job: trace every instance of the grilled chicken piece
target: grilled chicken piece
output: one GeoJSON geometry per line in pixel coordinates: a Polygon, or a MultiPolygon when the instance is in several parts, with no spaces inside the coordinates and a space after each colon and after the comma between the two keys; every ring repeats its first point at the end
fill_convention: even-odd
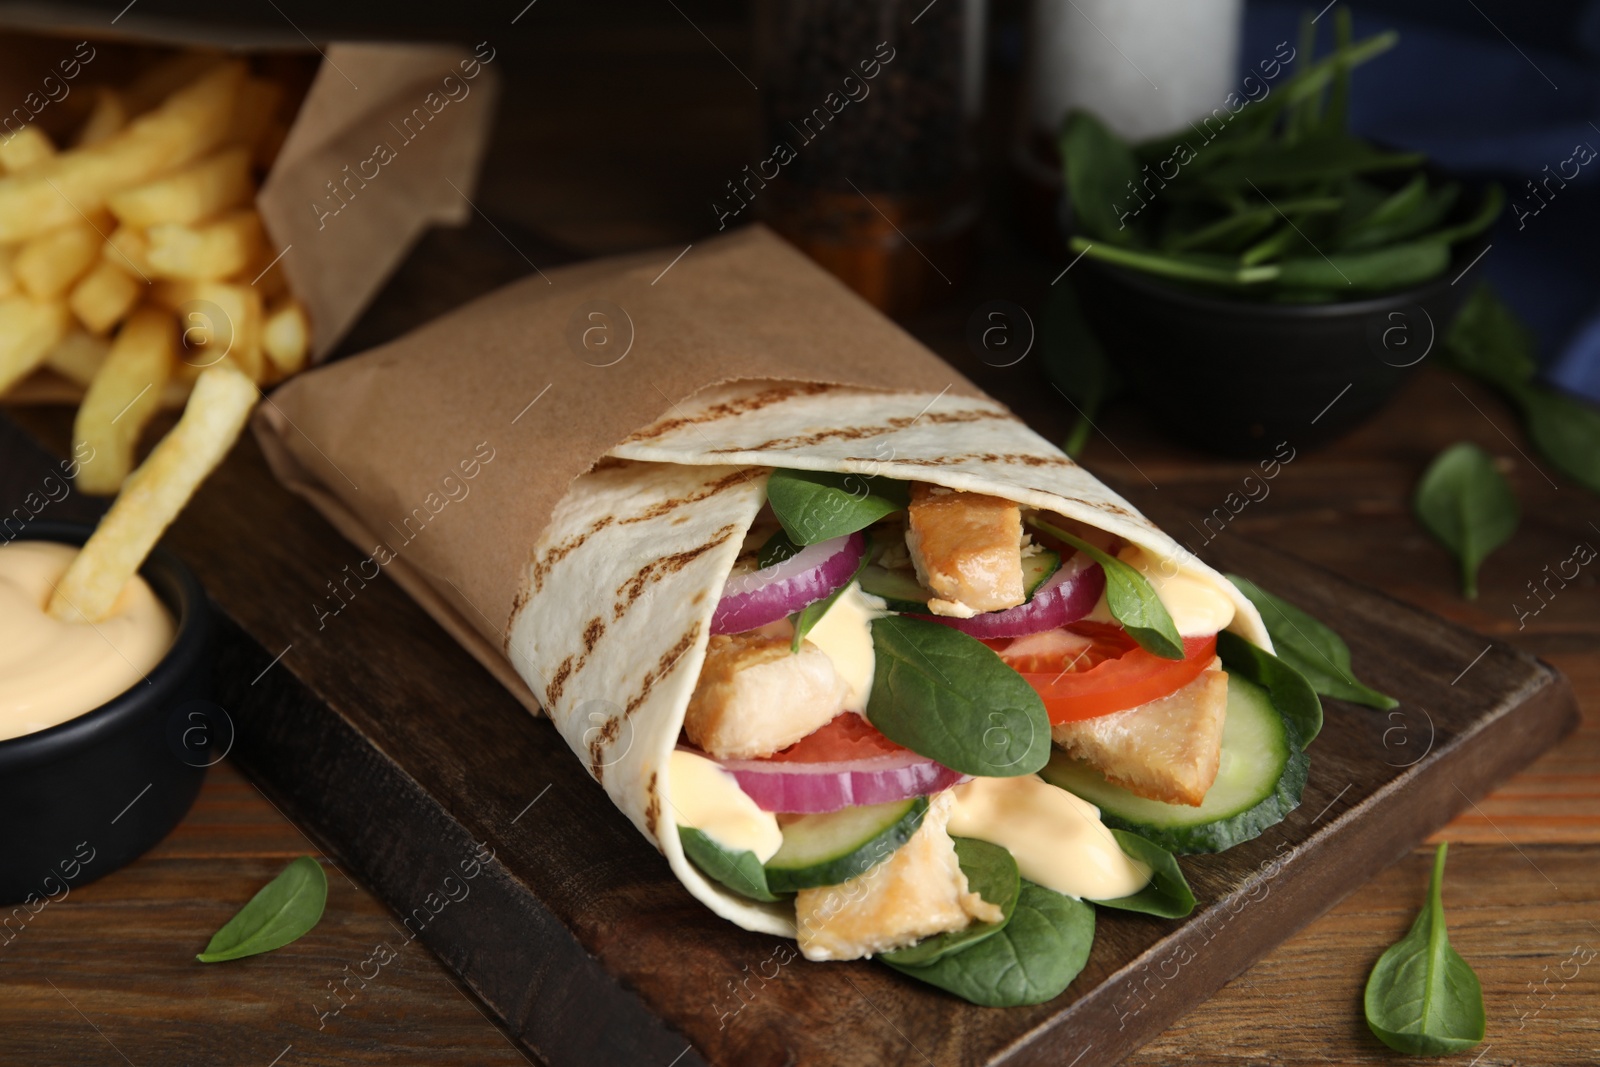
{"type": "Polygon", "coordinates": [[[998,922],[1003,916],[1000,907],[971,892],[946,828],[954,803],[953,793],[949,789],[931,798],[929,808],[918,831],[888,859],[841,885],[799,891],[795,902],[799,946],[810,960],[856,959],[902,947],[939,933],[964,928],[971,921],[998,922]]]}
{"type": "Polygon", "coordinates": [[[1142,797],[1170,803],[1200,806],[1218,771],[1227,700],[1227,676],[1217,660],[1193,681],[1167,696],[1124,711],[1052,727],[1052,739],[1071,755],[1089,763],[1111,781],[1142,797]]]}
{"type": "Polygon", "coordinates": [[[1025,599],[1021,558],[1022,530],[1019,504],[989,495],[954,491],[918,482],[912,488],[906,542],[919,581],[936,595],[927,605],[932,613],[960,618],[1021,605],[1025,599]]]}
{"type": "Polygon", "coordinates": [[[769,755],[789,746],[832,720],[844,707],[849,688],[823,650],[806,640],[798,653],[792,653],[790,637],[753,633],[711,636],[706,658],[686,712],[684,728],[691,742],[715,758],[751,758],[769,755]]]}

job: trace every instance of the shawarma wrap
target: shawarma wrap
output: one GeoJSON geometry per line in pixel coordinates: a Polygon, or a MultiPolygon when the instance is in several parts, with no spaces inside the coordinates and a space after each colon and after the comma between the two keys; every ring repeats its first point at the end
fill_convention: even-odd
{"type": "Polygon", "coordinates": [[[515,286],[391,346],[308,375],[275,394],[257,429],[275,470],[363,546],[440,470],[478,438],[504,440],[475,491],[488,499],[441,514],[425,540],[395,548],[387,569],[490,666],[548,717],[612,802],[656,845],[686,889],[719,915],[751,930],[795,937],[814,960],[880,955],[902,970],[980,1003],[1021,1003],[1055,996],[1076,973],[1063,946],[1092,939],[1092,901],[1176,916],[1188,891],[1151,876],[1175,852],[1216,850],[1258,834],[1298,803],[1309,735],[1272,708],[1289,693],[1258,612],[1238,590],[1058,449],[760,229],[698,247],[679,267],[680,305],[652,290],[645,258],[552,272],[551,287],[515,286]],[[630,315],[630,362],[601,380],[563,344],[570,307],[599,297],[630,315]],[[981,965],[1004,941],[1006,953],[1051,952],[1057,979],[1016,989],[981,965]],[[542,382],[555,399],[526,441],[505,438],[506,394],[534,396],[542,382]],[[1053,935],[1030,946],[1011,917],[1026,909],[1053,935]],[[654,329],[674,325],[698,342],[688,351],[654,329]]]}

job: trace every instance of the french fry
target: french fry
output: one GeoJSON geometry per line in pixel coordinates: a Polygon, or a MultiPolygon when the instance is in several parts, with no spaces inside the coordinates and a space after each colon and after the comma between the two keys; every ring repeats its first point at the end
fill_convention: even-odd
{"type": "Polygon", "coordinates": [[[15,245],[0,245],[0,298],[10,297],[20,292],[14,272],[14,262],[17,249],[15,245]]]}
{"type": "Polygon", "coordinates": [[[64,303],[59,301],[38,301],[19,295],[0,300],[0,395],[6,393],[10,388],[40,365],[65,334],[71,320],[64,303]]]}
{"type": "Polygon", "coordinates": [[[66,152],[19,175],[0,176],[0,242],[22,240],[73,222],[79,215],[101,207],[112,193],[147,181],[210,153],[226,137],[245,70],[243,63],[231,62],[219,65],[116,134],[100,143],[66,152]]]}
{"type": "MultiPolygon", "coordinates": [[[[100,621],[111,613],[121,592],[161,535],[194,494],[203,480],[219,465],[239,435],[259,394],[256,385],[234,368],[224,365],[208,369],[201,375],[178,423],[125,483],[120,494],[63,577],[49,603],[48,610],[56,619],[100,621]]],[[[95,460],[82,467],[87,473],[95,460]]]]}
{"type": "Polygon", "coordinates": [[[35,124],[30,123],[14,133],[0,139],[0,166],[7,174],[16,174],[28,170],[57,156],[57,150],[48,135],[35,124]]]}
{"type": "Polygon", "coordinates": [[[69,296],[68,305],[80,323],[95,334],[103,334],[124,318],[137,302],[147,286],[118,264],[102,257],[97,257],[95,266],[75,284],[69,296]]]}
{"type": "Polygon", "coordinates": [[[225,61],[225,55],[221,51],[202,49],[189,49],[169,55],[147,67],[123,92],[131,115],[142,114],[160,104],[174,93],[209,73],[225,61]]]}
{"type": "Polygon", "coordinates": [[[89,115],[80,129],[75,143],[75,147],[86,147],[100,143],[123,129],[129,121],[128,106],[123,96],[114,90],[106,88],[96,90],[95,100],[89,115]]]}
{"type": "Polygon", "coordinates": [[[146,231],[149,242],[147,258],[153,273],[161,277],[192,280],[219,280],[237,273],[260,255],[265,245],[265,237],[259,215],[252,209],[241,209],[229,213],[213,222],[194,227],[171,224],[155,226],[146,231]]]}
{"type": "Polygon", "coordinates": [[[90,384],[104,362],[110,347],[110,342],[105,338],[95,336],[79,328],[69,330],[57,344],[50,349],[43,364],[63,377],[86,389],[90,384]]]}
{"type": "Polygon", "coordinates": [[[99,258],[103,239],[92,226],[80,219],[75,225],[68,225],[29,240],[19,248],[13,263],[13,269],[18,283],[24,292],[40,300],[52,299],[63,295],[84,275],[99,258]]]}
{"type": "Polygon", "coordinates": [[[260,293],[247,285],[206,281],[169,280],[156,283],[152,290],[152,301],[176,313],[179,326],[179,365],[203,369],[227,358],[255,381],[264,382],[268,370],[263,353],[263,301],[260,293]]]}
{"type": "Polygon", "coordinates": [[[303,305],[292,297],[272,305],[266,318],[262,336],[262,346],[273,372],[273,381],[289,377],[304,367],[309,353],[309,322],[303,305]]]}
{"type": "Polygon", "coordinates": [[[144,231],[121,225],[111,232],[101,250],[102,258],[134,273],[143,281],[150,280],[153,269],[148,260],[149,242],[144,231]]]}
{"type": "Polygon", "coordinates": [[[118,333],[101,368],[92,381],[78,410],[74,427],[74,455],[84,454],[85,445],[93,458],[82,465],[77,479],[80,490],[94,494],[114,494],[131,469],[140,433],[159,408],[162,387],[172,374],[176,329],[172,314],[163,309],[146,307],[135,311],[118,333]]]}
{"type": "Polygon", "coordinates": [[[194,224],[214,217],[227,210],[251,202],[254,194],[248,149],[240,147],[226,150],[152,182],[113,194],[107,201],[111,211],[123,225],[143,228],[164,224],[194,224]]]}

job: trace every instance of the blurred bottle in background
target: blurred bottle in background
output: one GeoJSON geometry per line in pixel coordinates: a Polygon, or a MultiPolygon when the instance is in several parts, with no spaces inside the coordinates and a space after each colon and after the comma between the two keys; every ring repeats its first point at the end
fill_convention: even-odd
{"type": "Polygon", "coordinates": [[[1171,133],[1212,112],[1236,85],[1243,0],[1034,0],[1025,40],[1024,93],[1012,155],[1019,182],[1019,214],[1028,237],[1053,252],[1064,251],[1057,220],[1062,181],[1057,139],[1063,116],[1074,107],[1092,111],[1125,140],[1136,141],[1171,133]]]}
{"type": "Polygon", "coordinates": [[[763,109],[762,150],[770,153],[740,183],[731,183],[727,196],[751,203],[770,225],[879,308],[892,315],[910,314],[959,286],[970,267],[980,207],[975,132],[982,101],[986,0],[757,0],[756,49],[763,109]]]}

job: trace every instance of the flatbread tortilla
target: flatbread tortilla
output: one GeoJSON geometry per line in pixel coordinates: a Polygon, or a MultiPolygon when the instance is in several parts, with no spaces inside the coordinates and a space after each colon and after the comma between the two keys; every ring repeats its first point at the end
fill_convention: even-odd
{"type": "Polygon", "coordinates": [[[706,388],[629,437],[573,484],[535,544],[507,635],[506,654],[566,740],[615,803],[657,846],[688,890],[719,915],[750,930],[794,937],[792,905],[751,902],[704,877],[682,852],[667,779],[669,763],[706,652],[712,615],[747,531],[764,503],[766,478],[772,467],[875,475],[1000,496],[1108,531],[1227,595],[1236,608],[1230,629],[1263,648],[1272,648],[1257,609],[1228,582],[997,402],[989,398],[772,381],[742,381],[706,388]]]}

